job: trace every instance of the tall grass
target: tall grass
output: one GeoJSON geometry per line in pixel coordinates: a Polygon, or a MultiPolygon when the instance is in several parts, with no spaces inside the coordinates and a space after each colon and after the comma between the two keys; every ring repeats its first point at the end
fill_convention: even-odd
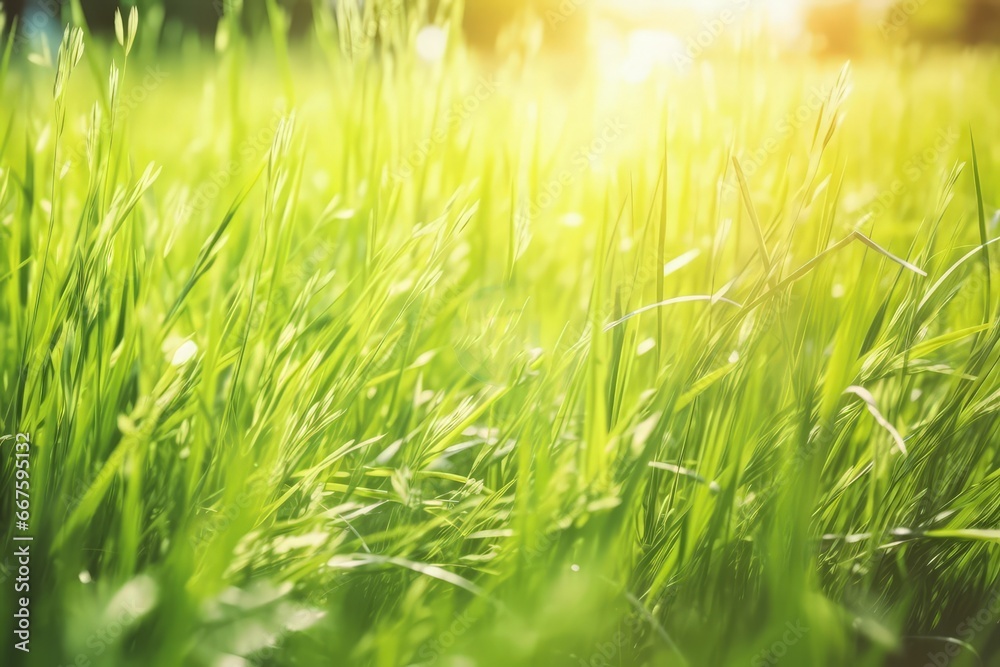
{"type": "MultiPolygon", "coordinates": [[[[599,76],[600,63],[549,66],[517,53],[498,59],[478,57],[460,44],[461,6],[441,2],[432,18],[451,34],[444,60],[425,63],[412,48],[423,14],[376,2],[336,19],[319,3],[315,34],[304,44],[287,43],[279,4],[267,3],[274,30],[257,42],[240,34],[239,3],[230,3],[213,51],[196,44],[156,55],[156,20],[124,14],[115,44],[70,29],[52,67],[3,62],[0,127],[0,364],[2,432],[32,434],[32,653],[15,652],[5,630],[6,665],[185,665],[923,665],[941,653],[955,665],[993,659],[1000,512],[997,289],[993,289],[1000,122],[989,94],[1000,82],[996,54],[894,54],[844,65],[780,57],[752,38],[736,54],[632,84],[599,76]]],[[[1,509],[13,515],[14,458],[4,445],[1,509]]],[[[0,597],[8,630],[14,604],[11,572],[0,597]]]]}

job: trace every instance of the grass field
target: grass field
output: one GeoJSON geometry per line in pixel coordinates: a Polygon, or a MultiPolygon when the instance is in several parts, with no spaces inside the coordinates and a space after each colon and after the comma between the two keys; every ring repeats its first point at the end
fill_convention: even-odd
{"type": "Polygon", "coordinates": [[[3,664],[32,666],[611,665],[1000,665],[1000,450],[1000,286],[995,278],[1000,171],[1000,55],[898,48],[852,62],[781,56],[752,34],[733,55],[662,68],[640,83],[604,75],[598,60],[476,56],[460,44],[460,6],[441,5],[436,22],[452,31],[446,52],[415,55],[416,18],[374,3],[351,23],[324,14],[307,40],[288,43],[283,30],[249,40],[230,13],[214,44],[159,51],[155,11],[123,16],[119,41],[68,30],[52,62],[8,39],[0,66],[0,376],[3,664]],[[30,654],[16,649],[20,600],[30,596],[30,654]],[[30,590],[20,586],[18,549],[30,543],[30,590]],[[372,14],[380,21],[378,44],[366,37],[372,14]]]}

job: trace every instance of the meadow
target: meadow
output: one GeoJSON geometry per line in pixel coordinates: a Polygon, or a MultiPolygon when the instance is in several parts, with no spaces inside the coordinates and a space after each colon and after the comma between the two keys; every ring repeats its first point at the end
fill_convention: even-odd
{"type": "Polygon", "coordinates": [[[1000,55],[989,50],[927,49],[896,44],[852,62],[784,54],[762,33],[740,32],[739,46],[618,75],[599,57],[542,57],[528,29],[502,54],[485,56],[462,44],[460,4],[440,2],[430,18],[444,32],[421,32],[421,14],[378,2],[336,18],[318,2],[315,28],[302,40],[288,40],[281,9],[269,1],[272,31],[250,38],[231,2],[212,45],[183,37],[163,49],[161,13],[122,11],[117,36],[91,34],[76,3],[56,55],[6,37],[0,55],[0,482],[3,664],[32,666],[645,666],[1000,665],[1000,451],[1000,287],[997,283],[1000,163],[1000,55]],[[30,596],[30,654],[17,648],[18,611],[30,596]],[[30,589],[21,591],[17,550],[30,534],[30,589]]]}

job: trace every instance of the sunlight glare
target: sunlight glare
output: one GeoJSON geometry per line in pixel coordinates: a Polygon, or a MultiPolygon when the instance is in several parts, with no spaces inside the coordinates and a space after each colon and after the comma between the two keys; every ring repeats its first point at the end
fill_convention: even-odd
{"type": "Polygon", "coordinates": [[[415,46],[417,54],[421,59],[427,62],[437,62],[441,60],[445,53],[447,45],[447,31],[438,26],[434,25],[428,25],[421,29],[418,33],[415,40],[415,46]]]}
{"type": "Polygon", "coordinates": [[[633,31],[628,35],[626,56],[622,65],[622,78],[629,83],[640,83],[648,79],[653,70],[673,62],[676,57],[684,55],[684,44],[678,37],[665,30],[639,29],[633,31]]]}

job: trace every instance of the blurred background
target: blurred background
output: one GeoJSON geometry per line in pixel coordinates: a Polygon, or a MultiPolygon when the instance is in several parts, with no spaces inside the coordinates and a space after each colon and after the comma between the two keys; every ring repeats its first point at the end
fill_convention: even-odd
{"type": "MultiPolygon", "coordinates": [[[[697,48],[699,36],[702,43],[714,41],[719,26],[751,15],[760,17],[760,25],[787,42],[815,52],[861,55],[887,38],[938,43],[982,44],[1000,41],[1000,0],[467,0],[464,12],[463,26],[468,43],[488,52],[502,44],[507,27],[536,24],[542,48],[569,52],[596,36],[605,37],[610,33],[629,35],[639,29],[645,48],[657,50],[680,45],[697,48]]],[[[137,0],[144,15],[162,13],[162,39],[167,41],[193,30],[210,40],[220,17],[234,2],[242,3],[247,30],[259,31],[267,24],[266,0],[137,0]]],[[[61,13],[68,11],[69,0],[0,0],[8,16],[18,16],[23,30],[35,36],[46,30],[58,31],[61,13]]],[[[294,34],[302,34],[310,29],[316,5],[322,2],[334,7],[346,1],[363,5],[364,0],[280,0],[294,34]]],[[[119,4],[128,5],[128,0],[80,0],[80,5],[93,31],[112,31],[114,10],[119,4]]],[[[434,14],[442,0],[399,0],[402,11],[434,14]]]]}

